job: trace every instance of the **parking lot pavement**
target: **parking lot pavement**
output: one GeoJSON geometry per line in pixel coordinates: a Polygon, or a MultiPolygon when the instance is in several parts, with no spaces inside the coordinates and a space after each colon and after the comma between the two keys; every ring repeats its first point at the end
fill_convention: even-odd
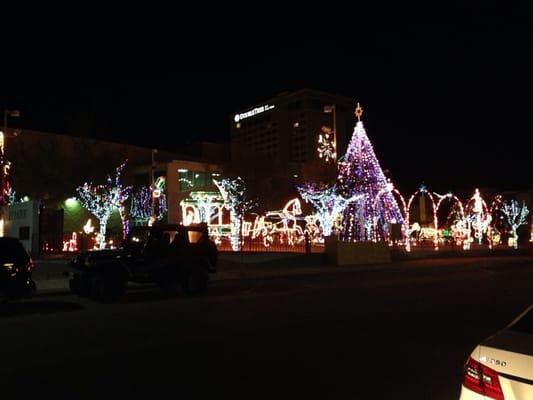
{"type": "MultiPolygon", "coordinates": [[[[217,273],[210,275],[211,282],[219,282],[237,280],[255,280],[259,279],[294,278],[319,275],[356,274],[360,275],[387,276],[391,274],[424,273],[438,274],[444,276],[450,273],[455,268],[480,268],[488,271],[492,269],[519,268],[533,265],[533,256],[484,256],[482,257],[469,257],[418,259],[394,262],[390,264],[376,265],[340,266],[326,264],[316,265],[306,265],[306,263],[295,263],[291,265],[286,263],[273,262],[269,263],[231,264],[226,264],[222,261],[217,273]]],[[[36,260],[33,276],[39,293],[48,293],[69,290],[68,278],[64,274],[68,260],[36,260]]]]}

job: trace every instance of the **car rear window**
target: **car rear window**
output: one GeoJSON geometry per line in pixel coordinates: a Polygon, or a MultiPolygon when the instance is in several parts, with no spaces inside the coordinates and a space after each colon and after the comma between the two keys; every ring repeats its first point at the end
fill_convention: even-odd
{"type": "Polygon", "coordinates": [[[533,308],[532,308],[519,320],[509,328],[512,331],[524,333],[529,334],[533,334],[533,308]]]}
{"type": "Polygon", "coordinates": [[[199,231],[188,231],[189,244],[190,243],[198,243],[202,240],[203,236],[203,233],[199,231]]]}

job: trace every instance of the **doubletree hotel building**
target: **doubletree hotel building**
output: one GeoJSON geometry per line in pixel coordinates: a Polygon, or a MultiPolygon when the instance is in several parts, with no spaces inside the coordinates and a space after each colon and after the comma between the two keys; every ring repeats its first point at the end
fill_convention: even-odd
{"type": "Polygon", "coordinates": [[[277,171],[291,177],[300,175],[305,164],[318,160],[317,148],[319,135],[323,126],[333,129],[336,124],[337,155],[344,154],[355,123],[353,113],[355,101],[353,99],[310,89],[304,89],[293,92],[284,92],[274,97],[236,112],[230,116],[232,160],[232,166],[260,164],[273,172],[277,171]]]}

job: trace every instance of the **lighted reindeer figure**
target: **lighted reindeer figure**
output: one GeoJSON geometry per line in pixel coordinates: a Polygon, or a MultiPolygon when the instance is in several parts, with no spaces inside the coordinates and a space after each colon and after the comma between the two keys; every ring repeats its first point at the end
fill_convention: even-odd
{"type": "Polygon", "coordinates": [[[267,235],[273,238],[275,234],[279,234],[280,243],[284,244],[284,237],[286,240],[287,244],[292,246],[302,241],[304,236],[303,230],[297,223],[297,219],[296,217],[302,214],[301,204],[298,198],[294,198],[287,203],[281,211],[270,211],[265,214],[265,217],[276,217],[280,219],[280,221],[272,224],[270,229],[267,235]]]}
{"type": "Polygon", "coordinates": [[[245,222],[244,228],[245,236],[251,235],[252,239],[262,237],[264,246],[269,247],[274,241],[277,236],[281,244],[285,243],[292,246],[303,241],[304,237],[303,229],[297,224],[297,217],[302,214],[301,204],[299,199],[295,198],[286,203],[282,210],[273,211],[269,211],[262,215],[257,216],[252,224],[251,222],[245,222]],[[274,222],[270,221],[270,219],[277,219],[280,221],[274,222]]]}

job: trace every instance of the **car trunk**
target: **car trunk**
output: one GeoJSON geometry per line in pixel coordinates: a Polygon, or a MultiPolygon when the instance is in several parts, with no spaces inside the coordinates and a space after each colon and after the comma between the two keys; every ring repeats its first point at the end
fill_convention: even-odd
{"type": "Polygon", "coordinates": [[[505,399],[533,399],[533,358],[531,350],[532,340],[530,335],[519,334],[514,332],[505,331],[490,338],[479,347],[479,362],[480,362],[498,373],[500,383],[505,399]]]}

